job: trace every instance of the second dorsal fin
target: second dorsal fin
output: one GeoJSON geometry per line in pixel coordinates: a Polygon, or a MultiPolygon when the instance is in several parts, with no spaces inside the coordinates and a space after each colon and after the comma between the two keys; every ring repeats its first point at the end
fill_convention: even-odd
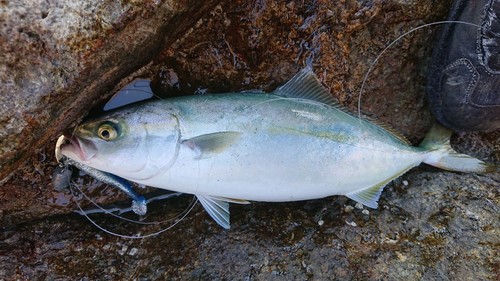
{"type": "Polygon", "coordinates": [[[394,137],[403,143],[407,145],[412,146],[411,142],[405,136],[395,129],[390,125],[383,122],[370,117],[364,116],[362,117],[371,122],[389,133],[394,137]]]}
{"type": "Polygon", "coordinates": [[[332,106],[337,107],[338,105],[335,100],[325,87],[319,81],[311,68],[312,67],[305,67],[290,79],[287,83],[277,89],[272,93],[277,95],[290,98],[294,98],[305,99],[320,102],[332,106]]]}
{"type": "MultiPolygon", "coordinates": [[[[338,104],[326,88],[321,84],[311,67],[307,66],[300,71],[295,75],[284,85],[276,89],[276,90],[272,93],[283,97],[310,100],[322,103],[336,108],[346,113],[355,117],[359,117],[348,109],[338,104]]],[[[359,116],[386,131],[404,144],[411,145],[411,143],[401,134],[390,126],[367,116],[362,115],[359,116]]]]}

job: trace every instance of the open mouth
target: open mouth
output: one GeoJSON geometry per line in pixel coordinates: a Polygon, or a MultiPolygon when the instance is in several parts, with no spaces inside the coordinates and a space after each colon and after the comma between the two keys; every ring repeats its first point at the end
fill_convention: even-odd
{"type": "MultiPolygon", "coordinates": [[[[79,157],[81,161],[87,161],[92,158],[95,154],[97,149],[93,143],[69,134],[65,133],[58,138],[55,149],[55,155],[58,162],[65,154],[74,154],[79,157]]],[[[77,158],[73,160],[78,160],[77,158]]],[[[67,155],[66,156],[73,158],[67,155]]]]}

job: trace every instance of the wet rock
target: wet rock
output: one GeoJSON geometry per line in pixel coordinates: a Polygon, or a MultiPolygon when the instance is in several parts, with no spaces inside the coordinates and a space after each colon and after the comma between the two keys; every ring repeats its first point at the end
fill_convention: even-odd
{"type": "MultiPolygon", "coordinates": [[[[247,280],[300,280],[304,279],[409,280],[433,279],[498,280],[498,253],[499,174],[479,175],[452,173],[425,166],[416,168],[387,186],[376,210],[355,208],[356,203],[342,196],[310,201],[274,204],[231,205],[232,228],[228,232],[217,226],[199,206],[175,227],[155,237],[139,240],[117,238],[96,228],[82,216],[73,214],[61,215],[77,207],[71,201],[74,196],[51,191],[50,180],[54,165],[51,144],[33,154],[30,160],[0,190],[0,263],[0,279],[92,279],[247,280]]],[[[234,92],[251,89],[271,90],[285,81],[307,63],[312,63],[319,77],[341,103],[355,111],[361,82],[371,62],[389,42],[410,28],[445,17],[450,1],[423,1],[314,1],[302,3],[274,1],[236,1],[216,6],[172,44],[164,48],[143,71],[154,79],[155,90],[165,96],[198,92],[234,92]]],[[[391,124],[417,144],[433,121],[423,102],[425,63],[430,53],[433,31],[427,30],[408,37],[382,57],[367,80],[361,106],[364,111],[391,124]]],[[[452,140],[460,151],[499,163],[499,131],[487,134],[459,134],[452,140]]],[[[171,221],[156,225],[133,225],[99,213],[90,217],[111,231],[126,235],[149,234],[171,225],[171,221]]],[[[189,204],[189,196],[150,206],[147,221],[162,221],[180,214],[189,204]]],[[[122,199],[114,190],[101,186],[89,179],[78,179],[94,199],[103,204],[122,199]]]]}
{"type": "MultiPolygon", "coordinates": [[[[405,279],[414,280],[429,279],[494,280],[497,265],[496,250],[499,240],[496,232],[500,226],[497,217],[500,210],[495,200],[499,195],[497,189],[487,188],[493,180],[432,170],[416,169],[406,175],[412,183],[409,189],[401,191],[394,184],[387,187],[379,209],[371,211],[368,221],[357,208],[350,213],[342,212],[347,199],[338,197],[304,202],[274,204],[262,203],[242,206],[232,205],[232,230],[226,231],[217,226],[199,206],[183,222],[167,232],[155,237],[141,240],[125,240],[102,233],[80,216],[60,216],[4,229],[1,233],[1,256],[4,273],[0,273],[0,278],[14,276],[24,279],[41,274],[48,279],[100,278],[111,279],[133,278],[182,280],[189,279],[231,280],[236,279],[256,280],[339,279],[405,279]],[[325,223],[319,227],[313,218],[321,214],[325,223]],[[355,222],[356,226],[345,224],[345,220],[355,222]],[[472,219],[470,213],[476,214],[472,219]]],[[[139,230],[144,235],[157,229],[149,227],[138,227],[101,216],[94,216],[97,222],[114,231],[131,234],[139,230]]],[[[158,211],[147,219],[158,220],[167,217],[174,202],[168,201],[154,208],[158,211]]],[[[183,210],[181,205],[176,211],[183,210]]]]}
{"type": "Polygon", "coordinates": [[[215,1],[117,1],[54,1],[1,1],[0,6],[0,80],[0,106],[0,181],[8,175],[31,153],[82,116],[91,106],[104,99],[119,81],[146,64],[158,50],[174,41],[196,22],[201,15],[212,7],[215,1]]]}

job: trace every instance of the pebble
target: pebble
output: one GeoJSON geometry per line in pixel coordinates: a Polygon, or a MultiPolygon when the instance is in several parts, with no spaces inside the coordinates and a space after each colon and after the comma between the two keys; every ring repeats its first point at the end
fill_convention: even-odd
{"type": "Polygon", "coordinates": [[[358,225],[356,223],[352,221],[353,222],[350,222],[346,221],[346,224],[351,226],[355,227],[358,225]]]}
{"type": "Polygon", "coordinates": [[[123,245],[121,250],[118,251],[119,256],[120,255],[124,255],[128,248],[128,247],[127,245],[123,245]]]}
{"type": "Polygon", "coordinates": [[[320,226],[324,225],[324,220],[319,220],[318,223],[319,227],[320,226]]]}
{"type": "Polygon", "coordinates": [[[347,206],[345,206],[344,211],[347,213],[349,213],[353,211],[354,209],[354,207],[349,205],[347,206]]]}
{"type": "Polygon", "coordinates": [[[405,262],[407,259],[407,257],[401,253],[397,251],[395,253],[397,257],[400,261],[405,262]]]}
{"type": "Polygon", "coordinates": [[[403,180],[402,183],[404,186],[408,186],[409,184],[407,180],[403,180]]]}
{"type": "Polygon", "coordinates": [[[362,214],[367,215],[369,215],[369,210],[366,210],[366,209],[362,211],[362,214]]]}
{"type": "Polygon", "coordinates": [[[362,210],[364,207],[361,203],[356,203],[355,208],[358,209],[362,210]]]}
{"type": "Polygon", "coordinates": [[[134,248],[131,249],[129,253],[130,256],[134,256],[138,251],[138,249],[134,247],[134,248]]]}
{"type": "Polygon", "coordinates": [[[467,212],[465,212],[467,216],[468,218],[469,216],[469,219],[479,220],[481,218],[478,215],[473,212],[472,212],[468,210],[465,211],[467,212]]]}
{"type": "Polygon", "coordinates": [[[398,240],[387,238],[385,239],[385,243],[390,244],[395,244],[399,241],[398,240]]]}

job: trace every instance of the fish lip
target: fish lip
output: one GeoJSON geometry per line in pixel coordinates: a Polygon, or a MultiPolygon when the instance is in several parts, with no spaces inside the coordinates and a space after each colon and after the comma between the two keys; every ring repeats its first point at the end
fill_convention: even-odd
{"type": "Polygon", "coordinates": [[[64,133],[63,135],[65,139],[65,140],[69,142],[69,144],[64,144],[60,147],[64,148],[66,146],[71,146],[73,150],[79,157],[82,161],[87,161],[91,159],[96,153],[97,150],[95,146],[92,142],[76,137],[74,134],[64,133]]]}
{"type": "Polygon", "coordinates": [[[54,152],[55,152],[55,156],[57,163],[61,163],[61,161],[63,157],[63,155],[61,151],[62,147],[66,144],[66,139],[64,135],[61,135],[57,140],[54,152]]]}

